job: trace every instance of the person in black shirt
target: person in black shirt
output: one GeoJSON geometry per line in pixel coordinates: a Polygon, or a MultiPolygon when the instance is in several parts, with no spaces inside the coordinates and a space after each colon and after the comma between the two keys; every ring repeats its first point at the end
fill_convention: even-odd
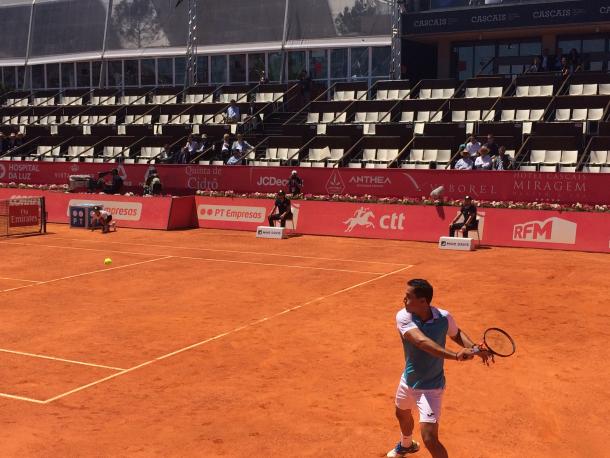
{"type": "Polygon", "coordinates": [[[497,156],[498,154],[499,147],[495,140],[494,136],[492,134],[488,134],[486,143],[483,146],[487,147],[489,151],[490,157],[497,156]]]}
{"type": "Polygon", "coordinates": [[[449,236],[454,238],[455,231],[461,229],[463,237],[467,236],[469,230],[476,229],[478,224],[477,219],[477,210],[475,205],[473,204],[470,196],[465,196],[463,204],[454,219],[449,226],[449,236]],[[463,221],[461,223],[456,221],[463,217],[463,221]]]}
{"type": "Polygon", "coordinates": [[[289,199],[285,197],[285,192],[282,190],[280,190],[277,195],[273,208],[270,215],[268,217],[269,226],[275,226],[275,221],[279,220],[281,227],[285,227],[285,223],[288,219],[292,220],[291,204],[289,199]],[[277,214],[275,212],[277,208],[277,214]]]}
{"type": "Polygon", "coordinates": [[[303,182],[301,178],[297,175],[297,171],[293,170],[290,177],[288,181],[288,188],[290,193],[294,196],[298,195],[301,191],[302,185],[303,187],[303,182]]]}

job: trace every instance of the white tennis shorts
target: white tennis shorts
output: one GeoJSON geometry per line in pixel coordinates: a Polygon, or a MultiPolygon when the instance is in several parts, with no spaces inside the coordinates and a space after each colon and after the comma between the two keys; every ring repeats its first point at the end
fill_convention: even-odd
{"type": "Polygon", "coordinates": [[[397,407],[402,410],[411,410],[417,408],[420,416],[420,423],[437,423],[440,418],[444,389],[416,389],[408,387],[404,375],[401,378],[396,394],[395,402],[397,407]]]}

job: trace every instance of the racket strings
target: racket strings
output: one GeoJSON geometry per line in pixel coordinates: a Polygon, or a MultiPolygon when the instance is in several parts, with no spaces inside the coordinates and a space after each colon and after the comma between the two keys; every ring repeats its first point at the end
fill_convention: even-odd
{"type": "Polygon", "coordinates": [[[515,347],[513,342],[509,336],[502,332],[491,329],[486,332],[484,340],[485,342],[485,346],[494,353],[498,355],[506,356],[510,355],[515,352],[515,347]]]}

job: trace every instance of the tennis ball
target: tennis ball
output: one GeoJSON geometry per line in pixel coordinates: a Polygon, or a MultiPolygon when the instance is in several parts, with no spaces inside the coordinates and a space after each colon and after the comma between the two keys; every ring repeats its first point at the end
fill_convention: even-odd
{"type": "Polygon", "coordinates": [[[112,259],[110,258],[105,258],[104,263],[106,265],[111,265],[112,263],[112,259]]]}

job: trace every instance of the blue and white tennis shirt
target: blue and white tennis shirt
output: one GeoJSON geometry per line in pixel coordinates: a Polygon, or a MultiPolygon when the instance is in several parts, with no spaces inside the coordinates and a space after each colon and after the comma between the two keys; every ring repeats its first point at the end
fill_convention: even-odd
{"type": "Polygon", "coordinates": [[[433,389],[444,388],[445,380],[443,367],[445,359],[436,357],[416,347],[402,337],[407,331],[417,328],[425,335],[439,345],[445,347],[447,335],[454,337],[458,332],[457,324],[448,311],[431,306],[432,319],[424,322],[416,315],[408,312],[403,308],[396,315],[397,326],[402,340],[406,363],[404,377],[408,387],[418,389],[433,389]]]}

